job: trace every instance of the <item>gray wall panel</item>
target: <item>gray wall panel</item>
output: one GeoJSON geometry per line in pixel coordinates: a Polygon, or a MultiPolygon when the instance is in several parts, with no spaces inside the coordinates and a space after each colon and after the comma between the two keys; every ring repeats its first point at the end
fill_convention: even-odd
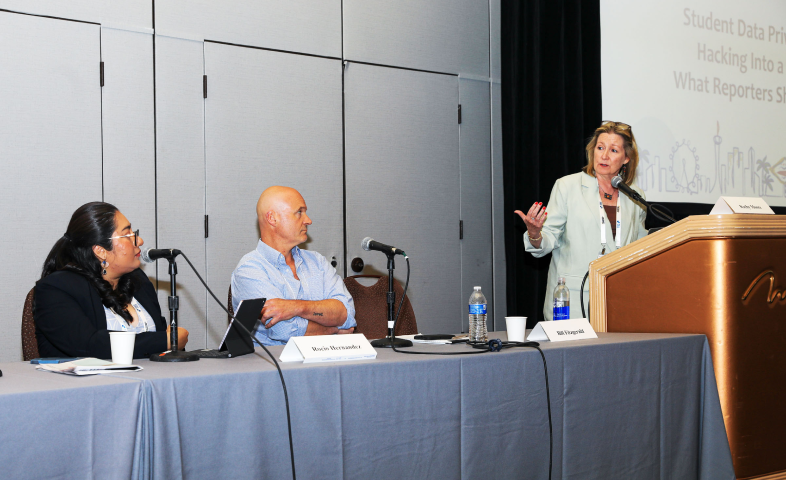
{"type": "Polygon", "coordinates": [[[501,79],[501,9],[500,0],[489,0],[490,43],[489,41],[490,59],[490,77],[494,79],[501,79]]]}
{"type": "Polygon", "coordinates": [[[501,87],[499,83],[491,82],[491,107],[492,135],[491,166],[493,235],[493,255],[495,322],[495,329],[500,330],[506,329],[504,319],[507,314],[506,295],[506,262],[504,232],[504,224],[506,216],[514,213],[504,211],[503,171],[502,166],[502,132],[501,109],[501,87]]]}
{"type": "Polygon", "coordinates": [[[218,2],[211,0],[157,0],[156,5],[156,28],[159,33],[190,38],[203,39],[327,56],[341,57],[341,0],[259,0],[255,1],[241,0],[225,0],[218,2]]]}
{"type": "Polygon", "coordinates": [[[0,332],[0,362],[21,360],[20,324],[25,296],[39,278],[43,262],[55,242],[65,231],[73,211],[84,203],[101,199],[101,96],[99,80],[100,36],[99,26],[0,12],[0,30],[4,38],[0,45],[0,151],[0,257],[0,332]]]}
{"type": "Polygon", "coordinates": [[[404,2],[392,0],[345,0],[343,9],[344,15],[344,47],[345,59],[449,73],[461,73],[489,77],[489,6],[487,0],[417,0],[404,2]]]}
{"type": "MultiPolygon", "coordinates": [[[[244,243],[249,232],[255,237],[254,200],[236,201],[229,193],[231,172],[259,169],[269,183],[287,183],[303,190],[314,222],[307,247],[337,258],[340,274],[345,261],[362,254],[374,272],[384,271],[384,259],[359,249],[359,240],[368,235],[394,244],[401,241],[414,248],[412,297],[424,331],[456,331],[466,319],[466,291],[461,275],[470,284],[487,268],[474,250],[462,259],[457,230],[463,188],[458,173],[475,167],[484,143],[469,116],[476,99],[466,102],[461,156],[455,114],[459,93],[458,79],[444,76],[377,69],[351,62],[348,72],[347,136],[348,255],[343,256],[341,153],[341,70],[337,61],[311,58],[279,62],[276,51],[250,54],[248,58],[226,56],[226,69],[215,63],[208,100],[202,99],[203,39],[404,67],[461,74],[465,79],[500,76],[499,0],[344,0],[247,1],[128,0],[120,3],[101,0],[0,0],[0,8],[102,24],[98,26],[5,13],[13,25],[0,29],[0,79],[2,83],[1,156],[27,162],[3,161],[3,246],[22,243],[33,267],[19,292],[12,289],[6,276],[0,310],[11,323],[7,352],[18,359],[18,318],[22,298],[55,238],[42,231],[40,246],[25,232],[65,223],[78,204],[101,198],[117,204],[140,229],[148,247],[177,247],[186,252],[201,272],[209,272],[216,291],[223,299],[227,273],[254,242],[244,243]],[[57,191],[56,214],[25,226],[27,205],[41,209],[29,192],[57,191]],[[95,43],[84,48],[65,24],[95,32],[95,43]],[[206,205],[206,168],[214,169],[216,202],[206,205]],[[209,143],[205,138],[205,107],[213,105],[215,114],[209,143]],[[296,166],[300,171],[267,170],[271,158],[296,166]],[[97,82],[99,54],[106,63],[106,85],[102,91],[97,82]],[[211,239],[203,239],[205,209],[213,210],[211,239]],[[206,166],[205,148],[214,148],[216,162],[206,166]],[[97,144],[86,144],[94,123],[98,125],[97,144]],[[250,102],[232,97],[232,92],[250,91],[250,102]],[[223,251],[218,244],[222,234],[233,250],[223,251]],[[445,248],[430,247],[444,238],[451,240],[445,248]],[[157,37],[151,37],[154,3],[157,37]],[[68,63],[85,62],[84,72],[68,63]],[[98,101],[98,116],[88,113],[98,101]],[[211,264],[206,242],[214,248],[211,264]],[[130,169],[134,182],[124,182],[130,169]],[[427,209],[441,212],[436,220],[427,209]],[[228,218],[239,223],[221,226],[228,218]]],[[[493,254],[493,316],[504,317],[505,291],[499,83],[491,83],[491,167],[493,254]]],[[[189,349],[215,344],[208,341],[207,294],[182,260],[179,279],[181,325],[191,330],[189,349]]],[[[169,283],[166,264],[145,267],[150,277],[158,277],[161,306],[166,309],[169,283]]],[[[242,188],[256,196],[267,184],[242,177],[242,188]]],[[[405,262],[397,261],[397,275],[403,282],[405,262]]],[[[12,262],[6,271],[23,272],[12,262]]],[[[465,225],[468,236],[476,231],[465,225]]]]}
{"type": "MultiPolygon", "coordinates": [[[[487,301],[487,325],[490,331],[494,328],[494,293],[492,275],[492,220],[491,197],[491,161],[490,94],[488,82],[459,78],[459,95],[462,108],[462,122],[460,127],[461,218],[463,222],[463,239],[461,243],[461,268],[462,284],[461,291],[462,299],[468,301],[474,286],[481,286],[487,301]]],[[[468,308],[463,304],[461,309],[462,323],[462,331],[468,331],[468,308]]]]}
{"type": "MultiPolygon", "coordinates": [[[[231,273],[243,255],[254,249],[259,238],[255,208],[259,196],[264,189],[272,185],[285,185],[298,189],[304,197],[313,224],[309,229],[309,241],[301,247],[316,251],[330,259],[335,256],[339,263],[336,269],[343,274],[343,242],[341,61],[205,42],[205,62],[209,85],[206,103],[206,132],[207,212],[210,217],[210,235],[207,241],[208,277],[211,286],[224,295],[229,285],[231,273]]],[[[208,345],[216,347],[227,326],[226,314],[211,302],[208,307],[209,329],[208,345]]]]}
{"type": "MultiPolygon", "coordinates": [[[[385,256],[378,252],[363,252],[360,247],[361,240],[368,236],[403,249],[411,256],[412,272],[409,293],[421,332],[456,332],[461,326],[460,308],[462,304],[459,237],[459,208],[458,125],[457,121],[458,77],[349,63],[345,75],[347,243],[347,262],[356,257],[364,258],[367,266],[364,273],[387,273],[385,256]]],[[[406,263],[398,257],[396,276],[403,285],[406,275],[406,263]]]]}
{"type": "MultiPolygon", "coordinates": [[[[101,56],[105,66],[105,82],[102,93],[103,162],[104,200],[117,206],[132,223],[134,229],[139,229],[147,247],[155,246],[155,174],[153,82],[153,58],[152,35],[112,29],[102,28],[101,56]]],[[[142,265],[148,276],[155,279],[156,274],[155,265],[142,265]]]]}
{"type": "MultiPolygon", "coordinates": [[[[204,166],[204,103],[202,89],[203,63],[203,43],[157,36],[155,44],[156,56],[157,180],[158,247],[182,249],[202,275],[205,271],[204,204],[205,173],[204,166]]],[[[182,258],[178,263],[177,289],[180,300],[179,320],[181,326],[190,331],[188,349],[205,348],[207,326],[205,312],[207,295],[204,288],[182,258]]],[[[158,285],[160,306],[167,319],[169,284],[168,262],[158,261],[158,285]]],[[[148,245],[152,247],[152,242],[148,239],[148,245]]]]}
{"type": "Polygon", "coordinates": [[[76,20],[98,23],[115,27],[146,29],[152,28],[152,0],[126,0],[118,1],[96,0],[0,0],[0,8],[27,13],[59,17],[76,20]]]}

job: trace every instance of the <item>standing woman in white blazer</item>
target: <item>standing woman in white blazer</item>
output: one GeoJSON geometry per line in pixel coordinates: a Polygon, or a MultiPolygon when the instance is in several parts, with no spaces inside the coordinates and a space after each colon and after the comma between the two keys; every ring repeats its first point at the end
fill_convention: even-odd
{"type": "MultiPolygon", "coordinates": [[[[636,141],[630,126],[619,122],[604,122],[594,133],[586,148],[587,164],[581,172],[563,177],[555,182],[547,207],[537,201],[526,214],[516,211],[528,228],[523,240],[527,251],[537,258],[552,253],[548,276],[544,314],[546,320],[552,320],[552,297],[560,276],[564,277],[570,292],[570,318],[581,318],[580,294],[581,283],[591,261],[645,236],[646,209],[612,187],[611,180],[619,173],[624,182],[645,197],[633,183],[639,161],[636,141]]],[[[588,291],[585,285],[584,301],[588,302],[588,291]]]]}

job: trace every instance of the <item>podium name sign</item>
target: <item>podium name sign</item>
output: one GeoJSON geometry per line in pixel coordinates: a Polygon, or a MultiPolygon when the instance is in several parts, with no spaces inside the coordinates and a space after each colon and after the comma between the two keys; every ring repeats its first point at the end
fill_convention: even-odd
{"type": "Polygon", "coordinates": [[[727,197],[721,196],[711,211],[709,215],[722,214],[775,214],[769,206],[762,198],[756,197],[727,197]]]}
{"type": "Polygon", "coordinates": [[[279,359],[283,362],[303,361],[305,363],[328,362],[354,360],[376,359],[377,353],[371,345],[363,334],[343,334],[341,335],[334,335],[291,337],[287,343],[279,359]]]}
{"type": "Polygon", "coordinates": [[[543,321],[538,323],[527,338],[530,341],[550,341],[554,342],[575,340],[592,339],[598,338],[594,330],[586,319],[577,319],[553,321],[543,321]]]}

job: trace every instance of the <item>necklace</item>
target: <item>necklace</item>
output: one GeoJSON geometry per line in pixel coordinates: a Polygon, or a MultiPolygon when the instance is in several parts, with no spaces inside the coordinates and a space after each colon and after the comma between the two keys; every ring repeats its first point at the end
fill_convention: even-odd
{"type": "Polygon", "coordinates": [[[605,199],[606,198],[608,200],[613,200],[613,193],[611,194],[606,193],[599,184],[599,187],[605,199]]]}

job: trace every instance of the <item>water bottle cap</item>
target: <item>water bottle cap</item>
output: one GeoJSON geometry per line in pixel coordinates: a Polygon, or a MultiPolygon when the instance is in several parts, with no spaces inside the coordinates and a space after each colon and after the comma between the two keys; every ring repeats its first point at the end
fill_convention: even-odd
{"type": "Polygon", "coordinates": [[[564,277],[559,277],[558,280],[558,284],[565,284],[565,282],[566,282],[564,277]]]}
{"type": "Polygon", "coordinates": [[[481,290],[481,287],[480,286],[476,286],[475,285],[474,290],[477,291],[481,290]]]}

